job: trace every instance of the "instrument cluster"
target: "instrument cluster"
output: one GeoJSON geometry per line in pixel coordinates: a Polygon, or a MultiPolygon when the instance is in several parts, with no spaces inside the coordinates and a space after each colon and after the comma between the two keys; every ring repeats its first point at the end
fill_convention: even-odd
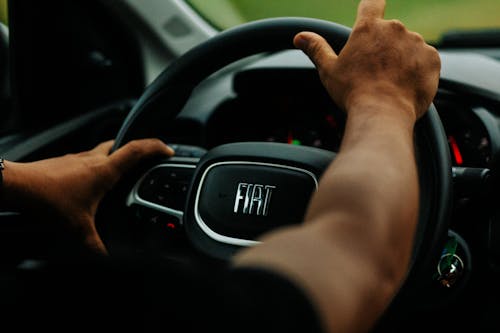
{"type": "MultiPolygon", "coordinates": [[[[338,152],[340,146],[346,119],[346,115],[332,103],[329,97],[321,94],[310,92],[306,95],[296,94],[279,94],[272,96],[252,96],[238,97],[223,104],[214,113],[208,125],[207,132],[208,149],[225,143],[244,141],[258,141],[277,142],[314,147],[338,152]]],[[[435,105],[441,118],[448,139],[453,166],[480,167],[487,167],[494,152],[492,141],[498,129],[486,126],[489,122],[472,107],[466,103],[460,103],[446,95],[438,95],[435,101],[435,105]]]]}

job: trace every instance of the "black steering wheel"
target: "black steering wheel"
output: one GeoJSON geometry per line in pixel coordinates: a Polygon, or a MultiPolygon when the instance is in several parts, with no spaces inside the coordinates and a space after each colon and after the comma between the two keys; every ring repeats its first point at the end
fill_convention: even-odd
{"type": "MultiPolygon", "coordinates": [[[[255,142],[251,143],[234,143],[216,147],[203,156],[197,165],[189,187],[186,204],[183,208],[183,222],[188,238],[195,247],[209,256],[226,259],[243,246],[256,245],[256,238],[267,231],[282,225],[301,222],[311,194],[317,188],[319,177],[336,154],[324,150],[274,143],[255,142]]],[[[146,90],[135,105],[124,122],[116,138],[114,150],[135,138],[158,136],[160,125],[175,118],[187,101],[194,88],[208,76],[239,59],[264,52],[270,52],[294,48],[292,41],[294,36],[301,31],[313,31],[323,36],[339,53],[350,35],[351,29],[341,25],[325,21],[306,18],[278,18],[251,22],[223,32],[188,52],[167,68],[146,90]]],[[[437,262],[447,233],[451,200],[451,165],[446,137],[436,110],[432,105],[425,116],[416,123],[416,145],[421,192],[420,201],[420,215],[411,268],[408,281],[428,281],[437,262]]]]}

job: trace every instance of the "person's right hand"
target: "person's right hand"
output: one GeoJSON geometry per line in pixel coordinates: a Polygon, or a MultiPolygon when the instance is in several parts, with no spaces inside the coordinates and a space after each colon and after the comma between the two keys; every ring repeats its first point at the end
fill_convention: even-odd
{"type": "Polygon", "coordinates": [[[408,31],[400,21],[394,20],[384,20],[385,0],[362,0],[359,5],[357,19],[348,42],[338,56],[322,37],[312,32],[303,32],[296,35],[294,39],[295,46],[303,50],[310,58],[316,66],[323,84],[337,105],[349,113],[350,109],[360,109],[352,106],[364,105],[374,102],[378,103],[388,99],[392,104],[399,103],[404,110],[413,110],[413,116],[417,119],[425,113],[434,98],[437,89],[440,67],[440,60],[437,50],[425,43],[424,39],[417,33],[408,31]]]}

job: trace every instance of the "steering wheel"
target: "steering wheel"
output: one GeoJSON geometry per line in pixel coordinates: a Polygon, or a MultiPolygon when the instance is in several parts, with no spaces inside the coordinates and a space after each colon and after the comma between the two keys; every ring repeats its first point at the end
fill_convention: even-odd
{"type": "MultiPolygon", "coordinates": [[[[215,148],[206,153],[197,164],[190,182],[186,205],[176,209],[164,208],[166,213],[175,213],[183,217],[184,228],[191,243],[199,250],[211,257],[227,259],[242,247],[256,245],[259,235],[279,226],[301,222],[311,194],[315,191],[322,173],[334,158],[336,154],[320,149],[275,143],[249,142],[226,144],[215,148]]],[[[167,68],[144,92],[126,118],[116,138],[114,150],[133,139],[144,137],[158,136],[159,125],[175,118],[187,101],[194,88],[207,77],[226,66],[245,57],[264,52],[270,52],[294,48],[292,41],[294,36],[301,31],[313,31],[323,36],[339,54],[351,32],[350,28],[327,21],[305,18],[276,18],[252,22],[225,31],[188,52],[167,68]]],[[[420,213],[411,267],[406,284],[429,282],[436,265],[447,233],[451,201],[451,165],[446,136],[435,107],[431,106],[427,114],[416,123],[416,147],[421,191],[420,200],[420,213]]]]}

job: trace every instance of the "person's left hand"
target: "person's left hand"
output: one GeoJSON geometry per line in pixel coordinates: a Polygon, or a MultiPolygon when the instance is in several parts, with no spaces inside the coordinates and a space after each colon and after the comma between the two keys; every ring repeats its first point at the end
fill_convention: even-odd
{"type": "Polygon", "coordinates": [[[97,232],[94,219],[99,203],[104,196],[118,181],[122,175],[146,158],[158,156],[172,156],[174,151],[158,139],[143,139],[130,142],[111,154],[109,153],[114,141],[104,142],[89,151],[27,163],[5,162],[4,178],[2,193],[4,206],[22,211],[30,210],[38,214],[55,214],[65,222],[69,228],[80,237],[84,245],[96,253],[107,254],[106,248],[97,232]]]}

